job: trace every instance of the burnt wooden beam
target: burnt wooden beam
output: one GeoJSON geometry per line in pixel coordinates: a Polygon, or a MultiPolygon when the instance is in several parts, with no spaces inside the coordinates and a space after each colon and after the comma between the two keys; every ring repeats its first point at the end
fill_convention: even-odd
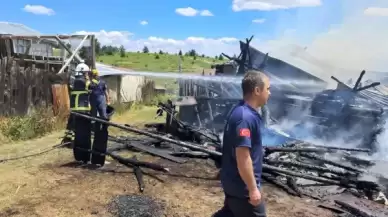
{"type": "Polygon", "coordinates": [[[342,207],[352,214],[356,216],[363,217],[379,217],[377,216],[372,214],[357,207],[356,206],[346,202],[338,200],[334,200],[334,202],[342,207]]]}
{"type": "Polygon", "coordinates": [[[266,159],[265,162],[271,165],[275,165],[280,164],[287,166],[291,166],[308,169],[313,170],[320,172],[326,172],[335,174],[343,176],[357,176],[355,175],[357,174],[346,171],[342,171],[338,170],[315,165],[311,164],[303,163],[295,161],[291,161],[275,160],[266,159]]]}
{"type": "Polygon", "coordinates": [[[159,135],[142,130],[132,127],[119,124],[115,123],[99,118],[77,112],[71,112],[71,114],[91,120],[105,124],[130,132],[150,137],[156,139],[158,139],[180,146],[194,150],[204,152],[216,157],[218,157],[222,156],[222,153],[217,151],[211,150],[194,144],[181,141],[169,138],[168,137],[159,135]]]}
{"type": "Polygon", "coordinates": [[[111,158],[128,167],[134,168],[135,167],[143,167],[151,169],[158,171],[167,172],[169,171],[169,169],[162,166],[161,165],[147,162],[140,161],[133,159],[128,159],[118,155],[112,152],[112,153],[107,152],[105,153],[98,152],[90,149],[85,149],[78,147],[73,147],[76,149],[91,153],[97,155],[103,155],[110,156],[111,158]]]}
{"type": "Polygon", "coordinates": [[[354,172],[361,173],[365,172],[361,170],[352,166],[341,164],[343,163],[338,163],[324,158],[320,156],[311,154],[304,153],[300,153],[300,156],[311,159],[320,161],[324,163],[325,163],[341,168],[354,172]]]}
{"type": "MultiPolygon", "coordinates": [[[[145,187],[143,176],[143,173],[140,167],[136,166],[134,168],[134,173],[139,186],[139,191],[142,192],[144,191],[145,187]]],[[[133,156],[132,159],[137,160],[136,156],[133,156]]]]}
{"type": "Polygon", "coordinates": [[[161,151],[153,147],[144,145],[139,143],[140,142],[133,142],[112,137],[109,137],[108,139],[115,142],[124,144],[128,147],[137,149],[137,150],[145,152],[150,154],[156,156],[163,158],[176,163],[180,163],[181,164],[186,162],[186,160],[184,159],[169,155],[168,153],[164,153],[161,151]]]}

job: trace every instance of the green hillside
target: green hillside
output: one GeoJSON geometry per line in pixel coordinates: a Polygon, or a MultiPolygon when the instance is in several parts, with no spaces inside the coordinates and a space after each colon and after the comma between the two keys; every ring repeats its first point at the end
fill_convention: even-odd
{"type": "MultiPolygon", "coordinates": [[[[111,55],[101,55],[97,57],[97,61],[102,63],[131,69],[141,71],[166,72],[178,72],[179,59],[179,55],[167,54],[143,53],[130,52],[126,52],[124,58],[118,53],[111,55]]],[[[208,57],[196,56],[186,56],[182,56],[182,72],[202,72],[202,70],[209,71],[212,64],[224,62],[224,60],[217,59],[208,57]]]]}

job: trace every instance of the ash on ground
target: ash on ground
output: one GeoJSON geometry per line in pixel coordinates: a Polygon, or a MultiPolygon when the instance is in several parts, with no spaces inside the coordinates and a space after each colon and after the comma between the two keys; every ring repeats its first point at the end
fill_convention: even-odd
{"type": "Polygon", "coordinates": [[[142,195],[122,195],[114,198],[109,207],[110,211],[114,216],[121,217],[162,217],[164,212],[164,204],[148,196],[142,195]]]}

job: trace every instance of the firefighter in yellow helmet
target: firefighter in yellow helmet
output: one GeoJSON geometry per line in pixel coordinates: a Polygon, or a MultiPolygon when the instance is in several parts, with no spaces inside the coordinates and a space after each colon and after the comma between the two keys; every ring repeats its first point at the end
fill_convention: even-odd
{"type": "Polygon", "coordinates": [[[108,118],[107,115],[107,107],[110,103],[107,87],[106,83],[104,80],[100,79],[97,69],[93,69],[91,75],[91,83],[90,90],[91,90],[90,94],[91,114],[93,116],[97,116],[97,112],[100,118],[108,118]]]}

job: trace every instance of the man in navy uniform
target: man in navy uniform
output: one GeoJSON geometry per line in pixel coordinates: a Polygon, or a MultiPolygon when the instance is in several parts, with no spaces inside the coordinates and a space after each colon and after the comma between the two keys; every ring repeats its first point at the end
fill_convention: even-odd
{"type": "Polygon", "coordinates": [[[107,86],[104,80],[100,79],[97,69],[93,69],[92,72],[91,85],[90,89],[91,89],[90,97],[91,111],[91,115],[96,117],[98,112],[98,115],[102,118],[108,118],[107,115],[107,105],[111,103],[110,102],[108,93],[107,86]]]}
{"type": "MultiPolygon", "coordinates": [[[[100,79],[97,69],[93,69],[91,75],[90,95],[91,113],[92,116],[97,117],[97,112],[100,118],[105,119],[109,119],[107,112],[107,107],[110,103],[107,86],[104,80],[100,79]]],[[[108,124],[103,124],[99,122],[94,122],[93,126],[94,132],[94,139],[92,147],[93,151],[101,153],[105,153],[107,151],[108,129],[108,124]]],[[[100,166],[104,166],[104,164],[109,162],[105,160],[105,156],[93,153],[92,154],[91,159],[91,163],[100,166]]]]}
{"type": "Polygon", "coordinates": [[[269,97],[270,93],[269,88],[270,88],[269,79],[265,74],[257,71],[248,71],[245,75],[242,81],[243,100],[231,110],[228,116],[224,132],[222,153],[221,180],[222,185],[225,195],[224,207],[216,213],[214,217],[230,216],[239,217],[254,217],[258,216],[265,217],[266,215],[265,207],[260,190],[263,154],[261,130],[264,127],[262,118],[258,112],[259,108],[265,105],[269,97]]]}

